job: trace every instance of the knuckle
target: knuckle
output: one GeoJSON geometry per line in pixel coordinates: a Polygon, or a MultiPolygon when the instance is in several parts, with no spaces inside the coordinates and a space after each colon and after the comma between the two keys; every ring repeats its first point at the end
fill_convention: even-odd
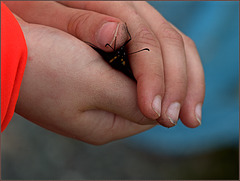
{"type": "Polygon", "coordinates": [[[187,82],[183,80],[175,80],[172,84],[168,86],[167,91],[170,95],[175,95],[175,96],[180,98],[183,101],[185,99],[187,92],[187,82]]]}
{"type": "Polygon", "coordinates": [[[183,38],[180,33],[179,33],[175,30],[169,25],[167,23],[163,23],[161,27],[161,31],[159,32],[160,34],[159,36],[164,39],[166,39],[171,42],[175,42],[177,44],[183,45],[183,38]]]}
{"type": "Polygon", "coordinates": [[[144,25],[140,25],[137,32],[134,37],[133,42],[137,44],[144,44],[146,46],[160,48],[159,44],[156,37],[154,35],[149,29],[149,28],[144,25]]]}
{"type": "Polygon", "coordinates": [[[91,16],[91,13],[87,12],[83,12],[85,13],[77,13],[75,14],[69,19],[67,27],[67,31],[74,35],[77,35],[79,37],[82,35],[78,34],[82,31],[78,31],[82,29],[80,28],[84,26],[91,16]]]}

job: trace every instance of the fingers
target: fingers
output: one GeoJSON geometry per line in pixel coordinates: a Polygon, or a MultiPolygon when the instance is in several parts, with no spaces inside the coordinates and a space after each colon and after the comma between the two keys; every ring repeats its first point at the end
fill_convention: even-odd
{"type": "Polygon", "coordinates": [[[181,110],[180,117],[183,123],[187,126],[193,128],[199,126],[201,123],[202,111],[202,107],[205,94],[205,88],[204,73],[200,58],[195,45],[193,41],[189,38],[183,35],[186,49],[187,62],[188,82],[188,86],[187,93],[183,106],[181,110]]]}
{"type": "MultiPolygon", "coordinates": [[[[134,74],[138,81],[138,96],[139,106],[146,117],[154,118],[154,110],[161,111],[161,118],[157,120],[163,125],[169,127],[175,125],[180,115],[183,123],[190,127],[195,127],[199,124],[199,120],[201,113],[200,105],[202,104],[204,97],[204,77],[200,59],[195,46],[191,46],[185,35],[184,35],[171,25],[153,8],[148,4],[144,2],[134,2],[126,4],[120,2],[107,4],[103,2],[97,4],[84,2],[81,7],[84,8],[119,17],[126,22],[130,22],[128,27],[133,38],[132,45],[130,41],[130,49],[135,48],[146,48],[141,46],[141,42],[153,51],[147,55],[144,53],[134,55],[136,59],[132,57],[130,59],[134,74]],[[140,60],[151,60],[152,65],[145,65],[144,61],[140,60]],[[154,57],[152,52],[156,52],[157,56],[158,61],[154,61],[154,57]],[[154,69],[156,70],[157,74],[155,76],[151,76],[154,69]],[[137,16],[144,19],[141,21],[136,21],[137,16]],[[157,65],[164,65],[164,70],[156,66],[157,65]],[[158,98],[156,101],[152,101],[156,94],[158,98]],[[113,8],[107,8],[114,5],[118,8],[111,9],[113,8]],[[158,46],[155,40],[156,38],[160,42],[158,46]],[[134,36],[139,41],[134,43],[134,36]],[[159,46],[161,50],[156,50],[159,46]],[[198,115],[198,119],[196,119],[196,115],[198,115]],[[155,109],[152,108],[154,104],[155,109]],[[147,24],[143,22],[145,20],[147,24]],[[138,57],[138,63],[136,60],[138,57]]],[[[78,2],[69,2],[68,6],[78,7],[80,6],[78,2]]]]}
{"type": "Polygon", "coordinates": [[[133,38],[129,45],[130,46],[129,51],[132,52],[145,48],[151,49],[149,53],[147,51],[132,55],[131,54],[129,58],[133,73],[137,81],[137,86],[138,100],[139,106],[144,115],[146,115],[148,118],[155,119],[159,118],[161,114],[161,101],[164,95],[164,74],[162,58],[162,53],[160,49],[159,43],[157,42],[155,37],[153,33],[147,25],[141,21],[138,16],[134,17],[134,15],[129,22],[134,22],[132,28],[130,25],[129,30],[132,34],[133,38]]]}
{"type": "Polygon", "coordinates": [[[36,23],[54,27],[62,30],[69,33],[82,40],[88,42],[105,51],[112,51],[111,47],[104,47],[108,43],[113,47],[115,42],[114,42],[117,36],[116,47],[117,49],[125,42],[128,37],[126,32],[123,27],[124,27],[124,23],[120,19],[98,13],[91,11],[70,8],[56,2],[48,1],[50,2],[38,2],[30,1],[28,2],[8,2],[6,3],[9,8],[25,20],[31,23],[36,23]]]}
{"type": "MultiPolygon", "coordinates": [[[[161,19],[157,19],[151,15],[143,19],[142,16],[148,12],[153,13],[152,10],[140,9],[138,13],[138,6],[135,10],[131,5],[126,7],[120,5],[113,11],[106,9],[107,13],[114,16],[117,16],[129,23],[129,30],[132,34],[133,40],[129,43],[130,51],[141,49],[146,47],[150,49],[150,52],[143,52],[130,56],[130,61],[134,75],[137,81],[139,107],[144,114],[146,116],[153,119],[157,119],[163,125],[169,127],[175,125],[178,119],[181,106],[185,98],[187,86],[186,58],[185,54],[184,45],[181,35],[177,32],[167,23],[161,19]],[[129,13],[122,13],[123,10],[129,13]],[[153,25],[148,23],[153,21],[153,25]],[[162,119],[159,119],[160,115],[162,119]]],[[[98,8],[99,12],[103,12],[103,9],[98,8]]],[[[98,5],[96,8],[102,5],[98,5]]],[[[138,2],[137,4],[142,4],[138,2]]],[[[144,6],[148,4],[144,4],[144,6]]]]}
{"type": "MultiPolygon", "coordinates": [[[[178,99],[181,106],[181,110],[178,104],[175,104],[175,121],[177,118],[176,114],[180,113],[180,117],[182,121],[186,126],[191,127],[198,127],[201,123],[201,107],[203,103],[205,91],[204,76],[203,68],[201,62],[198,52],[194,43],[191,39],[186,36],[175,27],[169,23],[166,24],[166,20],[155,10],[149,5],[144,4],[146,6],[141,6],[142,10],[145,9],[148,13],[151,9],[151,14],[145,13],[143,14],[144,11],[138,11],[149,23],[152,16],[157,18],[160,22],[163,21],[163,27],[165,26],[168,33],[171,32],[167,37],[168,41],[169,39],[169,35],[178,42],[178,45],[185,45],[181,47],[181,51],[178,55],[179,57],[181,53],[185,52],[185,55],[182,54],[182,61],[179,60],[180,57],[176,58],[172,57],[171,60],[166,57],[172,53],[177,52],[177,49],[166,48],[168,42],[164,43],[164,33],[160,30],[158,39],[159,38],[163,52],[164,56],[164,67],[166,80],[166,92],[164,98],[164,102],[173,102],[178,99]],[[182,72],[182,73],[171,68],[174,64],[178,65],[182,72]],[[168,63],[172,61],[172,65],[168,67],[168,63]],[[183,66],[182,68],[180,64],[177,64],[181,62],[183,66]],[[178,91],[182,89],[182,94],[178,91]],[[180,84],[177,82],[180,81],[180,84]],[[170,87],[167,85],[171,85],[170,87]]],[[[159,31],[158,24],[151,23],[151,26],[154,32],[159,31]]],[[[164,107],[168,103],[163,103],[163,111],[166,110],[164,107]]],[[[165,120],[163,116],[161,122],[165,120]]]]}
{"type": "Polygon", "coordinates": [[[181,107],[185,99],[187,88],[187,76],[186,63],[186,59],[183,40],[180,34],[173,29],[168,23],[164,22],[155,27],[151,27],[155,30],[157,28],[159,33],[157,35],[160,42],[163,55],[164,63],[165,87],[165,92],[163,101],[162,106],[162,114],[161,119],[159,119],[160,124],[162,124],[168,127],[176,125],[178,120],[181,107]]]}

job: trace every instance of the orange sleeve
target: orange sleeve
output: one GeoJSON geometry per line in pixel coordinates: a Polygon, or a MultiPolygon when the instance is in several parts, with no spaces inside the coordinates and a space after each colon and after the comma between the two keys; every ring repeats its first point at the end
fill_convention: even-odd
{"type": "Polygon", "coordinates": [[[1,2],[1,132],[6,128],[12,117],[14,113],[15,108],[19,93],[21,83],[26,63],[27,59],[27,48],[24,36],[20,26],[14,16],[4,3],[1,2]]]}

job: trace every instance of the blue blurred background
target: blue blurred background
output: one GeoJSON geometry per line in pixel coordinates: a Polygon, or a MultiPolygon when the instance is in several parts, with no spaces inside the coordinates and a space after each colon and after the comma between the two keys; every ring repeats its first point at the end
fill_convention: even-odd
{"type": "Polygon", "coordinates": [[[206,94],[203,111],[202,125],[195,129],[186,128],[179,120],[178,125],[170,129],[158,126],[148,131],[132,137],[97,147],[55,134],[33,124],[16,114],[8,127],[2,135],[2,179],[160,179],[239,179],[238,167],[239,119],[239,3],[227,1],[195,1],[174,2],[158,1],[149,3],[155,7],[165,18],[194,40],[200,54],[204,68],[206,84],[206,94]]]}
{"type": "Polygon", "coordinates": [[[196,129],[189,129],[181,124],[169,130],[159,126],[146,132],[132,138],[133,142],[140,146],[148,149],[148,151],[165,151],[174,154],[187,154],[205,151],[222,146],[238,146],[239,130],[239,9],[238,2],[221,2],[150,2],[167,20],[171,22],[185,34],[192,38],[198,48],[204,68],[206,85],[206,92],[205,101],[203,107],[203,112],[202,125],[196,129]]]}

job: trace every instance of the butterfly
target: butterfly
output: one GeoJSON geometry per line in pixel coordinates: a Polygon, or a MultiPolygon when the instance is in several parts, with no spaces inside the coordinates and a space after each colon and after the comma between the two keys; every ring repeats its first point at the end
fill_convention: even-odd
{"type": "Polygon", "coordinates": [[[111,45],[107,43],[105,46],[106,47],[108,46],[114,51],[110,52],[106,52],[92,44],[88,42],[85,42],[101,55],[103,59],[107,62],[115,69],[120,71],[132,79],[136,81],[136,80],[131,69],[129,61],[128,56],[129,55],[140,52],[145,50],[150,51],[148,48],[145,48],[135,52],[131,53],[127,53],[126,46],[132,39],[127,27],[126,22],[125,25],[127,32],[129,36],[129,39],[118,49],[115,48],[116,46],[116,39],[115,37],[114,43],[114,49],[111,45]]]}

